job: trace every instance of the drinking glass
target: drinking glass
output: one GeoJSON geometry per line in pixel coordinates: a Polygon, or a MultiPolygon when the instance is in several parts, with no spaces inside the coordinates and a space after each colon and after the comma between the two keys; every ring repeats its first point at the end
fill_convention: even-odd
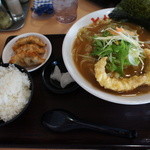
{"type": "Polygon", "coordinates": [[[55,13],[56,19],[58,21],[62,23],[70,23],[74,21],[75,19],[76,21],[77,16],[78,0],[53,0],[53,5],[55,13]]]}
{"type": "Polygon", "coordinates": [[[10,12],[14,20],[17,21],[23,19],[24,15],[23,10],[21,4],[19,0],[5,0],[9,9],[10,12]]]}

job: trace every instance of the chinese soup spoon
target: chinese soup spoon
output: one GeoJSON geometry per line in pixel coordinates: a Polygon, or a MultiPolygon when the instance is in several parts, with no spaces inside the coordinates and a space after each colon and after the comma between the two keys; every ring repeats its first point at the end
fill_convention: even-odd
{"type": "Polygon", "coordinates": [[[102,125],[98,125],[92,124],[88,122],[82,121],[81,120],[77,118],[69,112],[62,110],[53,110],[51,111],[47,111],[42,117],[42,124],[43,126],[48,128],[54,131],[59,132],[64,132],[76,129],[88,129],[101,132],[102,133],[108,134],[121,137],[128,138],[135,138],[137,135],[136,131],[132,130],[128,130],[119,128],[116,128],[108,126],[102,125]]]}

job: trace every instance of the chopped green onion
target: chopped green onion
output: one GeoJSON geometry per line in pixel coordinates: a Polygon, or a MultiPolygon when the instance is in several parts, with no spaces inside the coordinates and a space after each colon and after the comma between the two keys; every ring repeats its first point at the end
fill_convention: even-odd
{"type": "Polygon", "coordinates": [[[111,28],[108,28],[102,31],[102,35],[95,35],[93,38],[93,46],[94,50],[92,51],[91,55],[96,56],[98,56],[98,60],[99,59],[103,57],[108,57],[108,62],[106,67],[108,71],[112,72],[116,72],[120,74],[122,77],[124,74],[124,69],[128,66],[132,65],[134,66],[138,66],[140,62],[143,63],[142,60],[142,56],[143,50],[141,47],[143,43],[144,42],[139,41],[138,36],[139,35],[134,35],[132,36],[127,32],[124,30],[124,32],[119,32],[111,28]],[[110,34],[110,30],[114,32],[115,34],[116,35],[110,34]]]}

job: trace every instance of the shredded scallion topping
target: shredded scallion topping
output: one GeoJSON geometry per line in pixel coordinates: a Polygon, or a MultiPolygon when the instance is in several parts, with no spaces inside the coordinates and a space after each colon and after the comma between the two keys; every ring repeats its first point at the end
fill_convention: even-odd
{"type": "Polygon", "coordinates": [[[107,69],[111,72],[118,72],[122,77],[124,74],[124,69],[130,65],[137,66],[141,63],[141,64],[145,64],[143,62],[143,50],[142,48],[143,42],[139,41],[139,39],[137,33],[132,31],[126,30],[123,28],[117,28],[116,26],[116,29],[111,28],[107,28],[107,29],[101,31],[101,35],[98,35],[98,34],[93,37],[93,45],[94,49],[91,54],[91,55],[96,56],[98,56],[98,60],[99,59],[103,57],[108,57],[107,69]]]}

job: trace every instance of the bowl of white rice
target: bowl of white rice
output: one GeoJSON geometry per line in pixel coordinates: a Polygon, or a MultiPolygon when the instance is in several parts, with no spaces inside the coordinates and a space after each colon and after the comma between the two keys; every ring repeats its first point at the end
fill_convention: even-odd
{"type": "Polygon", "coordinates": [[[30,75],[25,68],[22,67],[18,65],[12,64],[0,64],[0,126],[2,126],[11,122],[17,119],[24,111],[28,106],[31,100],[32,95],[33,91],[33,84],[32,79],[30,75]]]}

